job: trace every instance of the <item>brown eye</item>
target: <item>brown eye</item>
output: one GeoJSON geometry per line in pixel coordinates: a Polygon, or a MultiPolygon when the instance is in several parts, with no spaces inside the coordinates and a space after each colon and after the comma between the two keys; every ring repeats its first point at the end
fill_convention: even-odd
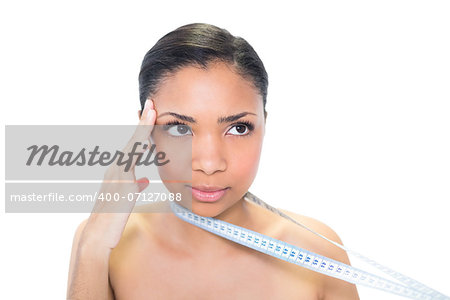
{"type": "Polygon", "coordinates": [[[227,132],[233,135],[247,135],[249,133],[249,129],[247,125],[243,124],[237,124],[235,125],[227,132]]]}
{"type": "Polygon", "coordinates": [[[236,127],[236,131],[241,134],[245,133],[247,129],[246,126],[242,125],[237,125],[236,127]]]}

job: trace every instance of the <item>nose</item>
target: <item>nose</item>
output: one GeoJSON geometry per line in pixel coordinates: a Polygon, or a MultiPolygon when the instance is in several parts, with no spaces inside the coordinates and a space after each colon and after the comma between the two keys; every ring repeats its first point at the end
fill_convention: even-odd
{"type": "Polygon", "coordinates": [[[199,136],[194,136],[192,139],[192,171],[201,171],[208,175],[211,175],[219,171],[225,171],[227,166],[225,154],[226,150],[220,138],[210,134],[211,135],[199,136]]]}

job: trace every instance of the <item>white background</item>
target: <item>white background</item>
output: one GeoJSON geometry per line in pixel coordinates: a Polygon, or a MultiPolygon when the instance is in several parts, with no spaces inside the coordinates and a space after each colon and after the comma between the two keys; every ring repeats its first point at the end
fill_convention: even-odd
{"type": "MultiPolygon", "coordinates": [[[[316,218],[332,227],[349,247],[450,295],[448,282],[450,265],[449,221],[450,179],[450,4],[446,1],[311,1],[291,3],[280,1],[267,5],[260,2],[240,1],[205,2],[189,1],[163,4],[164,1],[79,1],[70,3],[61,1],[18,1],[0,4],[1,45],[0,49],[1,119],[4,124],[136,124],[139,106],[137,78],[142,57],[160,37],[179,26],[194,22],[206,22],[225,28],[235,35],[242,36],[256,49],[266,66],[270,80],[267,108],[268,112],[267,131],[259,174],[250,190],[272,205],[316,218]]],[[[75,228],[89,214],[5,214],[3,207],[0,219],[1,241],[1,299],[64,299],[70,251],[75,228]]],[[[391,299],[389,295],[360,286],[361,299],[391,299]]],[[[4,158],[4,129],[2,131],[0,152],[4,158]]]]}

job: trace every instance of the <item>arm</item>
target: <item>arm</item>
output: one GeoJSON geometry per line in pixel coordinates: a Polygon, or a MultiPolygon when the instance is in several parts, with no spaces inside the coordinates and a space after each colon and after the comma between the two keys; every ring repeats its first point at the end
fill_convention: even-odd
{"type": "MultiPolygon", "coordinates": [[[[75,300],[88,299],[100,300],[109,299],[114,299],[113,291],[109,281],[109,259],[112,251],[119,242],[128,220],[129,216],[135,205],[136,197],[132,201],[124,200],[124,195],[130,194],[135,195],[143,191],[149,184],[148,179],[136,180],[134,169],[138,156],[133,156],[131,167],[128,171],[123,164],[116,163],[110,166],[106,172],[99,194],[113,194],[117,193],[122,195],[119,201],[105,201],[96,198],[94,208],[89,218],[80,224],[75,234],[72,249],[69,271],[67,298],[75,300]]],[[[143,115],[138,124],[148,126],[138,126],[123,152],[128,153],[134,152],[142,154],[147,150],[141,143],[148,140],[156,120],[156,112],[152,101],[147,99],[143,115]]]]}
{"type": "Polygon", "coordinates": [[[109,283],[108,266],[109,258],[111,250],[106,248],[95,247],[91,246],[87,239],[82,237],[84,229],[88,220],[84,220],[78,227],[74,237],[69,268],[67,299],[114,299],[113,291],[109,283]]]}

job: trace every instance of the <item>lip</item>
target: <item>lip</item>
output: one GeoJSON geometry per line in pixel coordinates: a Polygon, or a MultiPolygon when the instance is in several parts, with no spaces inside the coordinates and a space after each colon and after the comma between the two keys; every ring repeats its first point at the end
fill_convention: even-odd
{"type": "Polygon", "coordinates": [[[226,188],[211,186],[194,186],[196,187],[189,186],[190,189],[191,187],[192,195],[193,197],[202,202],[215,202],[222,198],[225,195],[226,191],[230,188],[226,187],[226,188]]]}

